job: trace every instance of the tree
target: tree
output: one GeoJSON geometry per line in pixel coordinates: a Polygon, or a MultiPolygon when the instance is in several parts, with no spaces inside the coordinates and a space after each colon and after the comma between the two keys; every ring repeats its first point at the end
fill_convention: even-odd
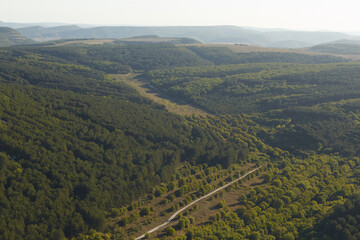
{"type": "Polygon", "coordinates": [[[145,216],[149,215],[151,211],[149,207],[146,207],[142,208],[140,212],[140,216],[145,216]]]}
{"type": "Polygon", "coordinates": [[[176,232],[174,228],[172,227],[168,227],[166,230],[166,234],[170,236],[174,236],[176,232]]]}

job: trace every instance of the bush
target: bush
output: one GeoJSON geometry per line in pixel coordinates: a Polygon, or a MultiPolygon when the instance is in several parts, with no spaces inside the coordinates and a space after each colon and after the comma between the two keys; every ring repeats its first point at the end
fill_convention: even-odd
{"type": "Polygon", "coordinates": [[[143,207],[140,212],[140,216],[146,216],[150,214],[150,212],[151,212],[149,207],[143,207]]]}
{"type": "Polygon", "coordinates": [[[168,227],[166,230],[166,234],[169,236],[174,236],[176,232],[174,228],[172,227],[168,227]]]}

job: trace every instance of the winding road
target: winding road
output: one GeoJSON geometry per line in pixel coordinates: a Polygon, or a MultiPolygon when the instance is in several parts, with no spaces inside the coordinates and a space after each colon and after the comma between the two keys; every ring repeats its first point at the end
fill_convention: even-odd
{"type": "MultiPolygon", "coordinates": [[[[225,185],[220,187],[213,191],[195,200],[179,210],[172,215],[167,221],[160,225],[159,225],[156,227],[147,232],[149,234],[154,232],[170,223],[172,220],[176,218],[176,216],[194,204],[216,193],[217,192],[226,188],[232,184],[244,178],[248,175],[256,171],[262,167],[262,166],[259,167],[254,169],[250,171],[229,183],[225,184],[225,185]]],[[[138,240],[144,238],[146,233],[136,238],[135,240],[138,240]]]]}

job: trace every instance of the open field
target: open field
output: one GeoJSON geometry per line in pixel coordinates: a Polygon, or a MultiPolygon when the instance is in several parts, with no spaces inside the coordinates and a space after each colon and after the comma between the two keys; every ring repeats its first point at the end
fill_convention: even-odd
{"type": "Polygon", "coordinates": [[[135,38],[128,38],[120,39],[121,41],[128,42],[144,42],[155,43],[170,42],[176,40],[176,38],[154,37],[137,37],[135,38]]]}
{"type": "Polygon", "coordinates": [[[62,43],[57,43],[56,46],[60,46],[72,44],[77,44],[79,43],[92,45],[93,44],[98,44],[111,43],[115,41],[115,39],[86,39],[82,40],[73,40],[61,42],[62,43]]]}

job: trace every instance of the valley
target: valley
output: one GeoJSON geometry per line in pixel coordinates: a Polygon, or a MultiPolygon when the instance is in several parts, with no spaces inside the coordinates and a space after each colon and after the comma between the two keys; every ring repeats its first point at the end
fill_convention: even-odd
{"type": "Polygon", "coordinates": [[[356,58],[344,56],[355,46],[322,46],[318,53],[302,49],[292,51],[235,45],[211,44],[199,44],[183,38],[162,39],[153,36],[127,40],[75,39],[57,43],[51,42],[26,46],[0,47],[0,210],[0,236],[6,239],[72,239],[160,239],[357,239],[360,234],[357,213],[359,207],[360,139],[360,66],[356,58]]]}
{"type": "Polygon", "coordinates": [[[203,116],[209,115],[209,113],[197,107],[187,104],[183,101],[178,99],[172,98],[162,93],[152,86],[146,81],[139,80],[136,75],[130,74],[124,74],[120,75],[119,74],[115,75],[109,75],[116,80],[124,83],[132,87],[137,90],[139,94],[157,103],[165,106],[168,111],[177,114],[184,116],[193,114],[203,116]]]}

